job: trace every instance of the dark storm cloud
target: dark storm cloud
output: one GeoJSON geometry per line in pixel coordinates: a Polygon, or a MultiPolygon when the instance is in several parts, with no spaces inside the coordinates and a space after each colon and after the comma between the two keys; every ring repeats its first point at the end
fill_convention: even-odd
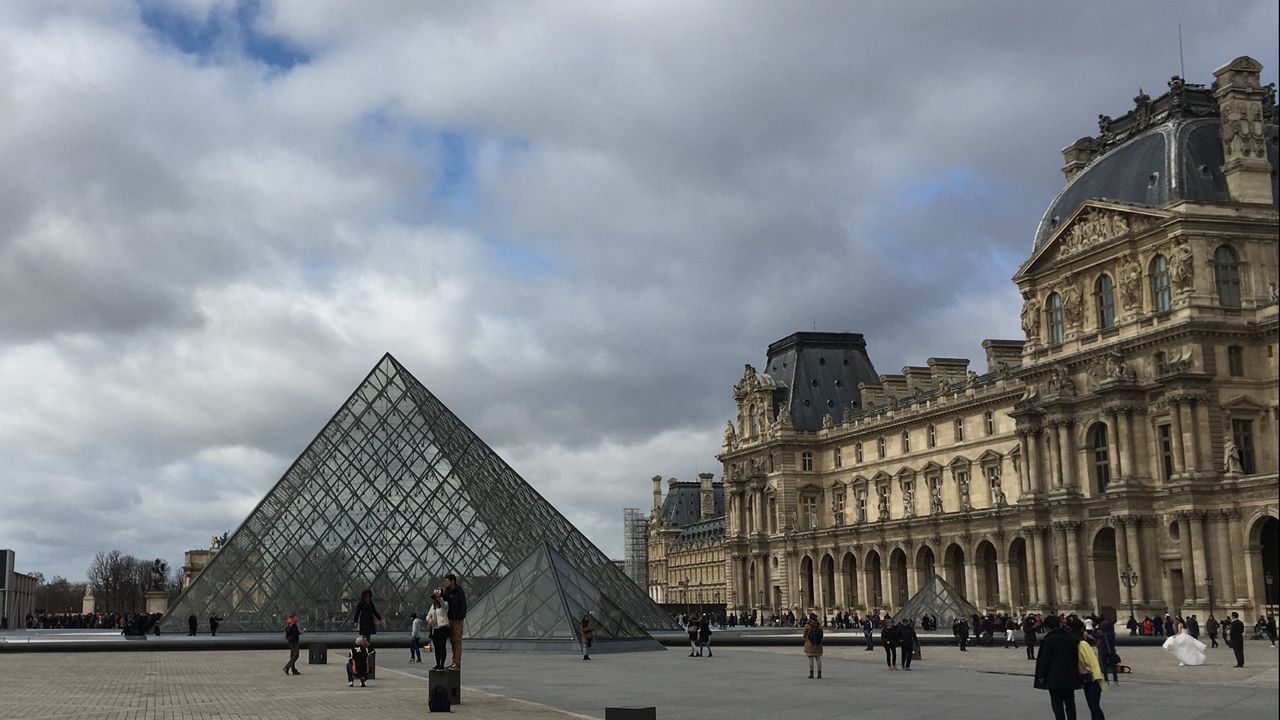
{"type": "Polygon", "coordinates": [[[78,576],[99,548],[170,558],[237,524],[383,353],[389,350],[610,554],[620,552],[620,507],[648,505],[647,477],[717,470],[714,458],[743,362],[761,363],[767,343],[801,329],[864,332],[878,370],[887,374],[931,356],[970,356],[980,371],[983,337],[1017,337],[1016,292],[1008,279],[1029,250],[1036,221],[1062,182],[1060,148],[1096,130],[1096,115],[1124,113],[1140,86],[1155,96],[1178,67],[1177,22],[1183,22],[1188,79],[1209,83],[1212,69],[1242,53],[1261,59],[1269,82],[1278,66],[1275,3],[1024,3],[444,4],[425,10],[419,2],[121,2],[114,4],[0,4],[0,264],[0,445],[11,503],[0,514],[0,545],[17,547],[22,568],[78,576]]]}

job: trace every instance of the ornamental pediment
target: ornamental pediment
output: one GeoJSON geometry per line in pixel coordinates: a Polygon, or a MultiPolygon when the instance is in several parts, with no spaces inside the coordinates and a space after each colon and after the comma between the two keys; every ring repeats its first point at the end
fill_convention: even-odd
{"type": "Polygon", "coordinates": [[[1095,248],[1132,235],[1146,229],[1167,217],[1166,213],[1124,204],[1096,200],[1086,202],[1061,225],[1044,244],[1040,246],[1019,272],[1019,276],[1027,274],[1038,267],[1043,267],[1073,258],[1095,248]]]}

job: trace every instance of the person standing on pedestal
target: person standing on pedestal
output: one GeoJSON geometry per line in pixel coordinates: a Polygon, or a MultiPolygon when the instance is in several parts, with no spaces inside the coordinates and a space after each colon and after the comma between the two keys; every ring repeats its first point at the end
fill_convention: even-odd
{"type": "Polygon", "coordinates": [[[359,601],[353,612],[351,623],[358,625],[358,633],[368,641],[371,641],[371,636],[376,633],[376,623],[383,620],[373,601],[373,594],[371,590],[367,589],[361,593],[359,601]]]}
{"type": "Polygon", "coordinates": [[[445,588],[442,599],[447,603],[447,610],[451,634],[452,656],[451,669],[461,669],[464,620],[467,612],[467,605],[465,593],[458,582],[455,574],[450,573],[445,576],[445,588]]]}
{"type": "Polygon", "coordinates": [[[1237,662],[1235,667],[1239,668],[1244,667],[1244,623],[1240,620],[1238,612],[1232,612],[1227,634],[1228,645],[1232,648],[1237,662]]]}
{"type": "Polygon", "coordinates": [[[427,614],[427,626],[431,643],[435,658],[434,670],[444,670],[448,642],[451,637],[450,623],[447,604],[442,601],[442,589],[436,588],[433,593],[432,605],[427,614]]]}

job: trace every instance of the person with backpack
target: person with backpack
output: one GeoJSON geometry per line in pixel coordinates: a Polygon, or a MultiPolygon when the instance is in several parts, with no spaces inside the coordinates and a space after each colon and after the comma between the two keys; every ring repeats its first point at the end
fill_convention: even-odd
{"type": "Polygon", "coordinates": [[[285,637],[288,643],[290,650],[290,656],[288,661],[284,666],[283,671],[287,674],[298,675],[302,674],[296,669],[296,663],[300,654],[300,641],[301,629],[297,622],[296,615],[291,613],[287,619],[285,633],[285,637]]]}
{"type": "Polygon", "coordinates": [[[701,656],[698,645],[699,622],[695,617],[688,616],[686,626],[687,635],[690,645],[690,650],[689,657],[701,656]]]}
{"type": "Polygon", "coordinates": [[[352,687],[356,678],[360,678],[360,687],[365,687],[371,660],[375,652],[369,645],[367,638],[363,635],[359,635],[349,652],[346,667],[348,682],[348,687],[352,687]]]}
{"type": "Polygon", "coordinates": [[[804,653],[809,663],[809,679],[814,679],[815,665],[817,673],[816,679],[822,679],[823,631],[816,614],[811,613],[803,631],[804,645],[804,653]]]}

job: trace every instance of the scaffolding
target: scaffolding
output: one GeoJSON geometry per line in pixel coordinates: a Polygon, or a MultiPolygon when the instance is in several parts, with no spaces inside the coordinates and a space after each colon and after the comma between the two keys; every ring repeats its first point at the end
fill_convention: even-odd
{"type": "Polygon", "coordinates": [[[647,537],[648,519],[639,508],[624,508],[624,573],[629,577],[641,588],[647,590],[648,584],[647,561],[647,537]]]}

